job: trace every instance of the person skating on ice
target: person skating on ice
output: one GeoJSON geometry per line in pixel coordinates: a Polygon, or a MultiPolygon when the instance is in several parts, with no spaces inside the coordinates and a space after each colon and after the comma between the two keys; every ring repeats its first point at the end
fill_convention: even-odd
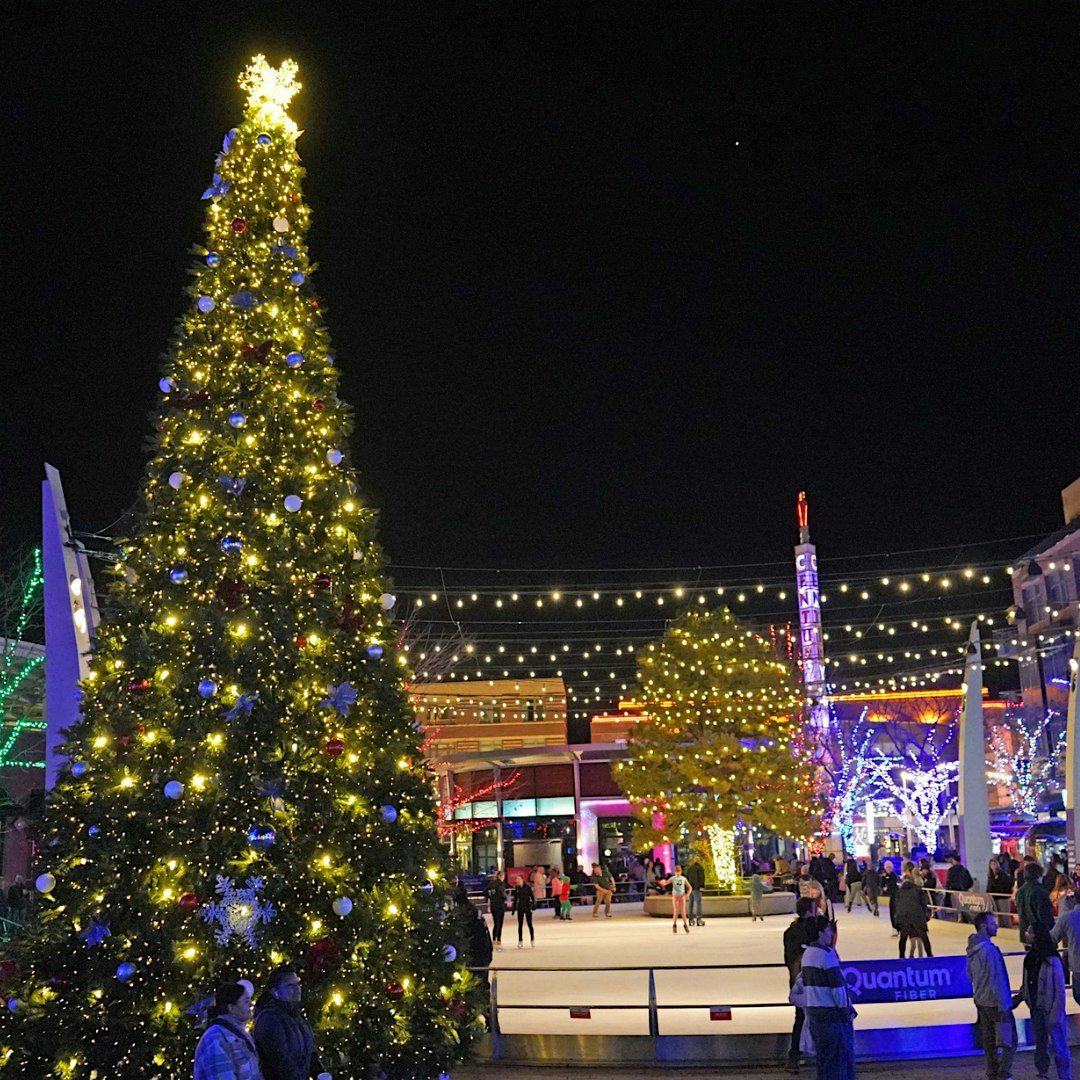
{"type": "Polygon", "coordinates": [[[690,933],[686,910],[687,898],[692,892],[693,888],[688,879],[683,875],[681,866],[677,864],[671,877],[657,883],[666,888],[670,883],[672,900],[672,923],[673,933],[677,933],[677,926],[679,918],[681,917],[685,933],[690,933]]]}

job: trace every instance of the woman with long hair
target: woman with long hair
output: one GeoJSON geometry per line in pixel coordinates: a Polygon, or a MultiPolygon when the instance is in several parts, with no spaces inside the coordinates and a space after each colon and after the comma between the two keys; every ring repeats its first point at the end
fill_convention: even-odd
{"type": "Polygon", "coordinates": [[[1054,909],[1055,916],[1071,911],[1077,904],[1076,896],[1071,881],[1065,873],[1059,873],[1056,878],[1050,896],[1054,909]]]}
{"type": "Polygon", "coordinates": [[[194,1080],[262,1080],[256,1046],[247,1029],[252,1013],[253,986],[245,981],[238,983],[225,983],[217,989],[210,1013],[211,1019],[197,1046],[194,1065],[194,1080]]]}

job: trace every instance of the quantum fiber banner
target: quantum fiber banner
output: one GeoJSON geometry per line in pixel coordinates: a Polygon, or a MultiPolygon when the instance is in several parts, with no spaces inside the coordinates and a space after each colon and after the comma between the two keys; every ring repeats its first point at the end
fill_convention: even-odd
{"type": "Polygon", "coordinates": [[[904,960],[885,960],[841,962],[841,969],[854,1005],[903,1001],[971,997],[972,991],[966,968],[966,956],[945,956],[938,958],[915,958],[904,960]]]}

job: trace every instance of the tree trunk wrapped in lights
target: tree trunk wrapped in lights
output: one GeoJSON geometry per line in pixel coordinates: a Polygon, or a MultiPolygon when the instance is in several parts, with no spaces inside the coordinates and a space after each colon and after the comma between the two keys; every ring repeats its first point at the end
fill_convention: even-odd
{"type": "Polygon", "coordinates": [[[628,759],[617,767],[617,777],[638,818],[636,843],[683,842],[708,845],[721,887],[733,889],[740,875],[734,840],[737,830],[751,827],[801,839],[807,837],[815,820],[814,770],[810,758],[799,749],[803,702],[792,665],[777,656],[768,642],[723,610],[690,613],[673,623],[662,640],[639,653],[639,681],[646,714],[631,733],[628,759]]]}
{"type": "Polygon", "coordinates": [[[347,450],[352,416],[337,394],[338,374],[312,285],[296,126],[285,110],[296,88],[294,64],[272,69],[259,56],[241,79],[249,99],[242,123],[227,135],[205,198],[206,241],[191,272],[190,301],[159,383],[162,401],[133,535],[123,546],[82,707],[84,721],[68,734],[69,765],[47,809],[39,880],[39,917],[14,951],[19,973],[9,981],[0,1037],[6,1076],[184,1080],[191,1077],[198,1008],[222,981],[248,978],[259,987],[274,966],[292,964],[304,975],[304,1010],[314,1025],[324,1067],[339,1077],[434,1078],[448,1067],[476,1027],[477,986],[450,945],[433,790],[408,702],[372,509],[362,504],[347,450]]]}

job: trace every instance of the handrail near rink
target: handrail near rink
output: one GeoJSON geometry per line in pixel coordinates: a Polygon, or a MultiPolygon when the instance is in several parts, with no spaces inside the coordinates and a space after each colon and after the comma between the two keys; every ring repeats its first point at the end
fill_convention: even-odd
{"type": "MultiPolygon", "coordinates": [[[[784,963],[758,964],[662,965],[605,966],[592,968],[558,966],[532,967],[481,967],[469,969],[489,981],[488,1033],[477,1042],[476,1061],[587,1065],[636,1064],[671,1065],[777,1061],[786,1057],[791,1031],[725,1034],[661,1034],[661,1014],[694,1010],[721,1013],[709,1019],[727,1019],[741,1010],[780,1008],[794,1016],[786,997],[725,1005],[716,1000],[664,1003],[657,994],[657,972],[682,972],[692,980],[696,974],[711,971],[744,972],[743,985],[752,980],[754,971],[787,970],[784,963]],[[647,993],[644,1000],[635,1003],[597,1004],[587,995],[550,1003],[506,1003],[500,1000],[500,977],[571,974],[588,978],[591,985],[602,985],[605,975],[629,972],[647,973],[647,993]],[[600,1013],[647,1012],[648,1034],[595,1034],[550,1031],[530,1034],[502,1032],[500,1018],[513,1010],[591,1019],[593,1009],[600,1013]]],[[[922,1026],[903,1026],[905,1006],[916,1002],[897,1001],[889,1004],[896,1009],[896,1023],[888,1027],[855,1028],[855,1053],[863,1061],[970,1055],[981,1052],[972,1004],[970,1022],[922,1026]]],[[[1035,1044],[1028,1020],[1018,1020],[1018,1047],[1025,1048],[1035,1044]]],[[[1072,1041],[1080,1041],[1080,1013],[1068,1016],[1072,1041]]],[[[967,994],[941,993],[941,1000],[963,1000],[967,994]]],[[[1024,952],[1007,952],[1006,957],[1022,957],[1024,952]]]]}

